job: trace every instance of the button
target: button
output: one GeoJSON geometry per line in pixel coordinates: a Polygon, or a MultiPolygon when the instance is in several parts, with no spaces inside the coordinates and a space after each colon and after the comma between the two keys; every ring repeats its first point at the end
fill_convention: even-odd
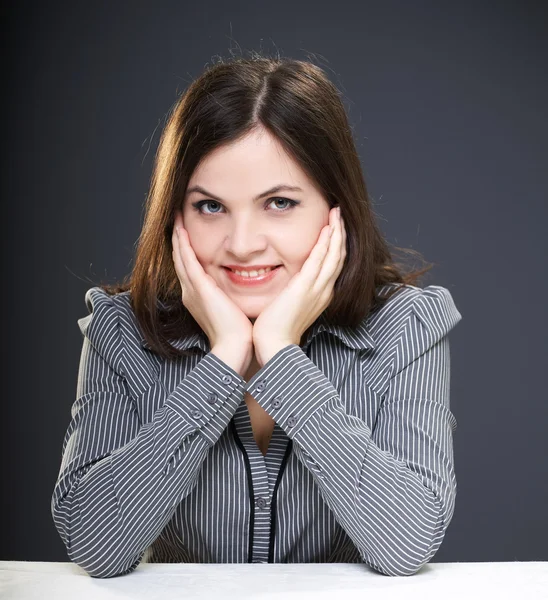
{"type": "Polygon", "coordinates": [[[279,409],[282,405],[282,401],[280,397],[277,397],[273,399],[271,403],[272,408],[277,409],[279,409]]]}
{"type": "Polygon", "coordinates": [[[289,427],[293,427],[296,426],[297,422],[297,418],[294,416],[292,416],[288,419],[287,424],[289,427]]]}
{"type": "Polygon", "coordinates": [[[256,391],[260,391],[259,392],[263,391],[266,387],[266,382],[263,380],[262,380],[258,382],[256,386],[256,391]]]}
{"type": "Polygon", "coordinates": [[[201,411],[199,410],[194,410],[192,413],[192,417],[195,419],[200,419],[203,415],[201,411]]]}
{"type": "Polygon", "coordinates": [[[215,404],[215,403],[217,400],[217,394],[215,393],[210,393],[207,397],[207,402],[210,404],[215,404]]]}
{"type": "Polygon", "coordinates": [[[261,509],[264,509],[267,505],[267,500],[263,497],[259,497],[256,501],[257,506],[261,509]]]}
{"type": "Polygon", "coordinates": [[[228,375],[224,375],[222,378],[222,382],[226,384],[230,384],[232,381],[232,377],[228,375]]]}

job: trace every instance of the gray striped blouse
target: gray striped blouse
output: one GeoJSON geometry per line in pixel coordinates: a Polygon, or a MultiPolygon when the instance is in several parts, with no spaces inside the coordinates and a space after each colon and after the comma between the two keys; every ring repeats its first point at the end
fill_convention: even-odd
{"type": "MultiPolygon", "coordinates": [[[[406,285],[355,329],[331,326],[320,316],[302,345],[288,345],[271,358],[248,382],[211,352],[205,333],[174,341],[177,348],[196,348],[196,352],[167,362],[152,351],[142,336],[130,304],[129,291],[111,297],[96,286],[87,291],[85,299],[89,314],[77,321],[83,336],[76,397],[62,447],[62,462],[51,500],[52,517],[70,558],[91,576],[104,578],[130,573],[142,562],[238,563],[361,562],[385,576],[413,575],[435,555],[453,516],[456,493],[452,433],[458,424],[450,409],[450,361],[448,333],[462,318],[447,288],[433,285],[422,288],[406,285]],[[247,390],[277,422],[265,457],[255,442],[244,395],[247,390]]],[[[393,283],[379,288],[382,293],[393,283]]]]}

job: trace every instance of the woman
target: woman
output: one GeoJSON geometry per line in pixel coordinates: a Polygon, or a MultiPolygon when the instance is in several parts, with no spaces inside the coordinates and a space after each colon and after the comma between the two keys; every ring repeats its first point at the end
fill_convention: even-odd
{"type": "Polygon", "coordinates": [[[375,222],[351,130],[337,90],[320,68],[308,62],[257,57],[212,65],[187,90],[174,107],[160,142],[132,277],[122,285],[91,287],[85,297],[89,315],[77,321],[84,337],[76,397],[64,442],[62,462],[51,505],[54,522],[72,560],[96,578],[130,573],[142,562],[360,562],[385,575],[413,575],[434,556],[452,519],[456,492],[452,438],[457,423],[449,407],[449,332],[461,318],[448,290],[439,286],[417,287],[416,282],[427,269],[406,274],[395,264],[375,222]]]}

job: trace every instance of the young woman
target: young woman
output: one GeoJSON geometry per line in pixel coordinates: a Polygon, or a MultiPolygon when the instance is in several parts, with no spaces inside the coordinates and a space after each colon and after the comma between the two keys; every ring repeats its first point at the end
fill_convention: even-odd
{"type": "Polygon", "coordinates": [[[461,318],[449,291],[441,286],[418,287],[417,280],[428,268],[407,274],[396,264],[376,224],[350,128],[338,91],[319,67],[306,61],[254,57],[211,65],[175,104],[161,139],[133,272],[123,285],[92,287],[84,297],[90,314],[78,321],[83,337],[76,399],[63,445],[62,462],[51,505],[53,520],[72,560],[96,578],[131,573],[140,562],[360,562],[385,575],[413,575],[436,554],[453,515],[456,492],[452,438],[456,423],[449,404],[450,363],[448,333],[461,318]]]}

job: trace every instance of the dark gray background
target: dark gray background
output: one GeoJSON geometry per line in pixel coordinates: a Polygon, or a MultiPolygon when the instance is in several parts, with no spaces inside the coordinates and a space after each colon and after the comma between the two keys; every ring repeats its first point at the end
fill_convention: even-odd
{"type": "Polygon", "coordinates": [[[83,295],[92,284],[120,280],[131,268],[154,156],[165,115],[177,97],[214,57],[257,50],[294,58],[313,56],[343,93],[368,184],[382,228],[390,244],[416,249],[437,265],[425,282],[447,286],[464,318],[451,334],[452,379],[451,408],[457,419],[455,454],[458,490],[454,517],[433,562],[548,560],[548,396],[545,385],[547,366],[547,246],[548,86],[547,82],[548,32],[546,4],[529,2],[286,2],[164,2],[20,3],[8,9],[3,32],[8,48],[3,94],[7,103],[2,171],[3,346],[4,356],[2,439],[4,462],[1,560],[66,561],[67,555],[51,518],[50,502],[61,459],[61,447],[75,393],[82,339],[76,321],[87,314],[83,295]]]}

